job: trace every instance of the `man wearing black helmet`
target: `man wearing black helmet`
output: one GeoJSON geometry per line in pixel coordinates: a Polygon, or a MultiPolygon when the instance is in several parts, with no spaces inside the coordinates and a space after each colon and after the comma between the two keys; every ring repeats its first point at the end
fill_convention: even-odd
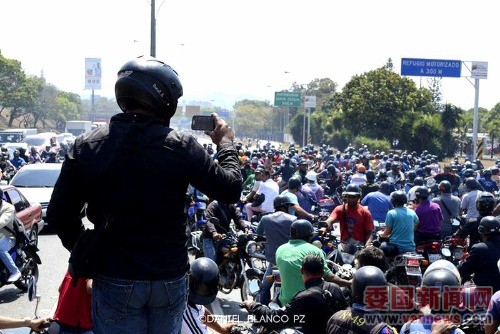
{"type": "Polygon", "coordinates": [[[483,241],[474,245],[470,250],[469,255],[464,262],[460,264],[458,268],[464,282],[469,279],[473,273],[474,283],[478,286],[491,286],[495,292],[500,290],[500,274],[497,269],[497,263],[500,258],[500,221],[495,217],[491,216],[487,216],[482,218],[479,224],[478,231],[483,241]]]}
{"type": "Polygon", "coordinates": [[[475,205],[480,217],[476,218],[466,219],[460,226],[458,230],[454,235],[459,238],[464,239],[469,235],[469,247],[472,247],[473,245],[482,241],[482,239],[478,231],[479,224],[482,217],[493,215],[492,212],[494,210],[495,200],[492,194],[488,192],[479,192],[477,196],[475,205]]]}
{"type": "Polygon", "coordinates": [[[453,220],[460,216],[460,199],[456,196],[452,195],[452,187],[449,181],[444,180],[439,183],[440,196],[433,198],[432,202],[436,203],[440,206],[443,216],[443,220],[441,226],[441,230],[440,234],[442,240],[449,236],[453,233],[453,220]]]}
{"type": "Polygon", "coordinates": [[[419,221],[416,226],[415,235],[415,242],[418,246],[419,243],[431,240],[439,240],[441,228],[441,224],[443,217],[440,206],[428,200],[429,192],[426,186],[421,186],[416,189],[415,194],[418,205],[415,209],[415,213],[417,214],[419,221]]]}
{"type": "Polygon", "coordinates": [[[359,203],[360,193],[359,187],[355,185],[348,185],[344,194],[347,202],[340,205],[335,208],[327,219],[326,221],[329,230],[331,228],[334,222],[339,222],[341,241],[348,244],[360,244],[368,246],[371,245],[374,226],[371,213],[359,203]]]}
{"type": "Polygon", "coordinates": [[[297,292],[304,290],[305,286],[301,276],[300,268],[305,257],[310,254],[317,254],[324,260],[324,280],[335,283],[341,286],[349,286],[350,282],[339,278],[333,274],[326,264],[325,259],[325,255],[323,251],[310,243],[314,230],[311,223],[303,219],[298,219],[291,224],[290,231],[290,239],[287,243],[280,246],[276,252],[276,262],[281,275],[282,285],[279,297],[279,304],[284,305],[290,302],[297,292]]]}
{"type": "Polygon", "coordinates": [[[240,198],[242,184],[237,152],[233,145],[234,133],[223,120],[213,113],[216,128],[208,134],[217,146],[217,164],[193,136],[179,133],[169,127],[170,118],[175,114],[178,99],[182,96],[182,86],[175,71],[169,66],[153,58],[141,57],[125,63],[119,71],[115,89],[117,102],[123,112],[112,117],[109,125],[79,137],[66,156],[47,211],[47,220],[56,231],[66,249],[72,251],[69,270],[73,277],[87,274],[94,279],[92,299],[94,333],[180,333],[187,290],[186,273],[188,269],[186,222],[184,210],[185,194],[189,183],[208,196],[229,203],[235,202],[240,198]],[[79,214],[86,203],[87,219],[95,226],[93,242],[75,245],[84,228],[79,214]],[[129,180],[132,174],[137,179],[132,188],[129,180]],[[83,262],[90,263],[89,268],[77,267],[83,262]],[[88,254],[79,254],[73,250],[89,250],[88,254]]]}
{"type": "MultiPolygon", "coordinates": [[[[257,230],[258,235],[266,237],[266,250],[265,254],[268,265],[264,276],[272,275],[272,267],[276,265],[276,261],[275,253],[279,246],[288,242],[290,235],[290,229],[291,225],[297,218],[296,216],[289,214],[290,211],[294,204],[286,195],[278,195],[274,200],[274,213],[263,216],[260,221],[257,230]]],[[[270,290],[273,283],[265,280],[262,283],[260,302],[266,306],[270,300],[270,290]]]]}
{"type": "Polygon", "coordinates": [[[391,193],[390,197],[390,201],[395,208],[389,211],[388,210],[386,221],[385,219],[386,228],[378,233],[381,238],[389,238],[389,242],[397,247],[398,253],[415,252],[414,232],[415,226],[418,222],[418,218],[414,211],[407,208],[405,206],[407,202],[407,197],[404,191],[401,190],[391,193]]]}
{"type": "Polygon", "coordinates": [[[476,207],[476,199],[478,198],[478,194],[482,191],[482,187],[475,178],[470,177],[465,180],[465,184],[467,189],[467,193],[461,197],[461,203],[460,207],[466,214],[466,219],[478,218],[480,215],[476,207]]]}
{"type": "Polygon", "coordinates": [[[328,320],[332,314],[348,306],[341,290],[338,285],[330,282],[325,282],[322,278],[324,274],[324,260],[319,254],[309,254],[303,259],[300,270],[305,289],[297,293],[289,303],[282,309],[272,309],[260,303],[256,303],[249,300],[242,302],[258,322],[268,329],[278,329],[290,326],[294,326],[301,327],[301,333],[308,334],[320,334],[325,333],[326,325],[328,320]],[[265,319],[273,319],[270,321],[265,319]]]}
{"type": "Polygon", "coordinates": [[[370,293],[368,289],[382,289],[388,285],[384,273],[377,267],[368,265],[358,269],[354,275],[352,286],[352,298],[353,302],[352,307],[345,310],[339,311],[330,318],[327,325],[327,334],[342,334],[346,333],[351,334],[371,333],[378,334],[397,334],[396,329],[390,327],[384,322],[379,310],[366,308],[367,295],[370,293]]]}
{"type": "Polygon", "coordinates": [[[207,327],[221,333],[230,333],[231,329],[235,324],[231,323],[219,323],[209,310],[206,306],[210,304],[215,300],[218,291],[219,271],[215,262],[210,259],[202,257],[193,261],[191,265],[189,280],[189,290],[187,306],[184,312],[182,320],[182,327],[181,334],[200,334],[209,333],[207,327]]]}

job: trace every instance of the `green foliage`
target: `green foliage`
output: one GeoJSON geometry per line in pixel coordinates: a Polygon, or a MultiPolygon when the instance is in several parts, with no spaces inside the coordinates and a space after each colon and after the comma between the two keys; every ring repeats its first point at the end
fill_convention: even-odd
{"type": "Polygon", "coordinates": [[[380,150],[380,151],[389,152],[391,148],[391,144],[389,141],[385,140],[381,140],[369,138],[361,136],[356,136],[358,137],[355,137],[352,143],[355,147],[362,147],[362,145],[367,145],[371,151],[380,150]]]}
{"type": "Polygon", "coordinates": [[[431,100],[425,100],[425,95],[417,89],[413,81],[403,77],[385,68],[381,68],[352,78],[350,82],[347,83],[342,92],[340,101],[345,117],[345,127],[353,133],[376,139],[393,141],[394,138],[398,138],[400,129],[396,126],[399,120],[418,106],[426,106],[431,100]]]}

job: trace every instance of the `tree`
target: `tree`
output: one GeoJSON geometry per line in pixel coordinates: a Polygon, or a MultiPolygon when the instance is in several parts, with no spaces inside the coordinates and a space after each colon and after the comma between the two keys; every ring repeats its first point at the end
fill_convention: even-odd
{"type": "Polygon", "coordinates": [[[345,127],[353,134],[358,134],[375,139],[384,139],[392,142],[401,135],[401,128],[398,120],[402,119],[406,114],[417,111],[418,107],[423,113],[428,111],[430,102],[429,95],[422,90],[417,88],[414,82],[384,68],[379,69],[355,76],[344,87],[340,99],[341,108],[345,116],[345,127]]]}
{"type": "Polygon", "coordinates": [[[497,143],[500,136],[500,103],[497,103],[488,113],[486,117],[485,128],[486,131],[489,135],[491,139],[491,149],[490,156],[493,157],[493,153],[495,145],[495,139],[497,139],[497,143]]]}
{"type": "Polygon", "coordinates": [[[273,114],[273,109],[267,101],[243,100],[235,104],[236,120],[235,118],[236,127],[238,130],[238,136],[242,137],[261,138],[265,138],[265,134],[270,134],[274,125],[272,119],[277,116],[273,114]]]}
{"type": "Polygon", "coordinates": [[[441,112],[443,108],[442,103],[441,80],[443,79],[440,77],[433,77],[428,79],[429,91],[431,92],[432,100],[433,105],[434,104],[435,108],[435,112],[441,112]]]}

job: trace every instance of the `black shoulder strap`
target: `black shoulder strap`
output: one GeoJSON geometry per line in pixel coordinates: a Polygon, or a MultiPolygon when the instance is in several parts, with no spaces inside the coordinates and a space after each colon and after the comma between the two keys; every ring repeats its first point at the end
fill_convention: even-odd
{"type": "Polygon", "coordinates": [[[403,334],[410,334],[411,325],[412,321],[407,321],[409,322],[405,323],[406,327],[405,326],[405,330],[403,334]]]}
{"type": "Polygon", "coordinates": [[[444,201],[442,197],[440,200],[444,207],[447,213],[450,218],[453,218],[450,211],[444,201]]]}

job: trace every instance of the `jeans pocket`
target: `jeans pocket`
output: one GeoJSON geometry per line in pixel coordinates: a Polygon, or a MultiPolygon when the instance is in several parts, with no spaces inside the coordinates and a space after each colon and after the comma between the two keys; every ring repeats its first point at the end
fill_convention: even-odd
{"type": "Polygon", "coordinates": [[[164,284],[168,301],[168,312],[172,315],[182,315],[184,311],[187,300],[187,279],[185,275],[182,278],[171,281],[165,281],[164,284]]]}
{"type": "Polygon", "coordinates": [[[93,291],[96,310],[96,314],[106,322],[110,323],[125,318],[127,315],[127,308],[133,289],[133,284],[119,284],[108,280],[96,278],[93,282],[94,286],[93,291]]]}

